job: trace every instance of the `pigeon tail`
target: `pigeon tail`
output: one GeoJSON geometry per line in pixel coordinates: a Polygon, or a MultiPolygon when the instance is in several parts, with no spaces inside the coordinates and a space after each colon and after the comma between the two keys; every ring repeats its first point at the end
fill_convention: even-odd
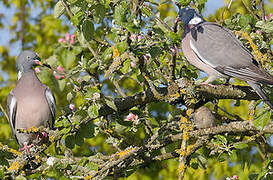
{"type": "Polygon", "coordinates": [[[255,91],[264,101],[266,103],[270,106],[271,109],[273,109],[273,105],[265,94],[260,85],[254,82],[248,81],[247,82],[255,91]]]}

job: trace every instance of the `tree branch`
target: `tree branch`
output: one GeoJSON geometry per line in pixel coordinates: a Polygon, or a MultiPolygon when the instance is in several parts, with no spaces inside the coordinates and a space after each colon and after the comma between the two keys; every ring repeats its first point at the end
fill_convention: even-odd
{"type": "MultiPolygon", "coordinates": [[[[226,99],[249,100],[257,100],[261,98],[249,87],[247,86],[218,85],[214,86],[204,85],[196,85],[198,86],[193,86],[193,90],[191,90],[196,92],[196,96],[200,98],[197,99],[201,99],[199,103],[196,104],[194,108],[197,108],[215,99],[226,99]]],[[[174,96],[177,91],[172,92],[170,86],[168,87],[155,88],[160,96],[154,94],[150,88],[147,91],[123,98],[115,98],[114,101],[119,113],[127,110],[135,106],[147,104],[152,102],[163,101],[161,102],[167,101],[168,97],[174,96]]],[[[111,114],[115,112],[110,106],[105,105],[100,108],[99,113],[100,116],[105,116],[111,114]]],[[[187,95],[180,93],[180,97],[173,99],[172,104],[184,104],[185,102],[184,98],[187,95]]],[[[186,84],[189,82],[186,80],[180,79],[176,81],[176,85],[180,87],[180,91],[184,85],[182,84],[186,84]]]]}

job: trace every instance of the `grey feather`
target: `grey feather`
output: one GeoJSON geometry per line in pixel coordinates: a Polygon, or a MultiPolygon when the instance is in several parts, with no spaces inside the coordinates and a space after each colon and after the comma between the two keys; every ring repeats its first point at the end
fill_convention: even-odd
{"type": "Polygon", "coordinates": [[[273,108],[273,104],[272,104],[273,102],[270,102],[270,101],[266,95],[265,94],[263,90],[259,84],[253,82],[247,81],[247,82],[255,91],[270,107],[272,110],[273,108]]]}
{"type": "Polygon", "coordinates": [[[50,122],[50,128],[53,128],[55,122],[56,114],[56,102],[55,97],[51,90],[47,87],[46,86],[45,95],[47,100],[51,113],[52,118],[52,122],[50,122]]]}
{"type": "Polygon", "coordinates": [[[7,107],[8,111],[9,121],[13,136],[14,136],[18,144],[18,139],[16,138],[15,129],[15,121],[17,109],[17,101],[14,95],[13,96],[13,92],[12,92],[8,95],[7,102],[7,107]]]}

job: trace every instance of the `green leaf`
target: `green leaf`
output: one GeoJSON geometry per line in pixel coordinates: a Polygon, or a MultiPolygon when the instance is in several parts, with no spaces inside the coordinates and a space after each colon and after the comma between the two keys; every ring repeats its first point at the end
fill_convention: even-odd
{"type": "Polygon", "coordinates": [[[239,149],[243,149],[248,147],[248,145],[244,143],[237,143],[233,145],[235,147],[233,148],[239,149]]]}
{"type": "Polygon", "coordinates": [[[159,47],[153,46],[155,47],[151,47],[149,53],[150,51],[150,53],[152,57],[153,58],[158,57],[161,53],[161,49],[159,47]]]}
{"type": "Polygon", "coordinates": [[[90,118],[95,118],[99,116],[97,115],[99,115],[97,106],[94,104],[92,104],[88,109],[88,114],[90,118]]]}
{"type": "Polygon", "coordinates": [[[80,11],[75,14],[77,15],[72,16],[71,21],[72,22],[74,26],[78,26],[80,22],[84,19],[84,12],[80,11]]]}
{"type": "Polygon", "coordinates": [[[272,118],[271,119],[271,114],[269,110],[265,110],[262,108],[261,107],[260,112],[259,111],[256,117],[255,115],[253,122],[254,126],[260,130],[263,130],[264,128],[272,118]]]}
{"type": "Polygon", "coordinates": [[[198,155],[196,161],[197,159],[198,164],[201,168],[205,170],[206,169],[208,164],[208,160],[202,155],[198,155]]]}
{"type": "Polygon", "coordinates": [[[71,50],[67,49],[62,49],[64,50],[60,51],[59,56],[58,56],[61,62],[65,69],[70,69],[74,62],[76,58],[76,54],[71,50]]]}
{"type": "Polygon", "coordinates": [[[270,45],[273,45],[273,38],[270,42],[270,45]]]}
{"type": "Polygon", "coordinates": [[[198,163],[191,163],[191,168],[195,169],[196,171],[198,168],[198,163]]]}
{"type": "Polygon", "coordinates": [[[273,33],[273,22],[271,21],[258,21],[255,26],[259,28],[261,28],[261,30],[267,33],[273,33]]]}
{"type": "Polygon", "coordinates": [[[59,134],[64,135],[65,135],[70,132],[71,128],[72,127],[67,127],[69,128],[64,128],[59,131],[59,134]]]}
{"type": "Polygon", "coordinates": [[[226,158],[225,154],[221,154],[218,158],[218,160],[217,158],[218,162],[223,162],[227,159],[226,158]]]}
{"type": "Polygon", "coordinates": [[[84,137],[80,135],[82,134],[78,133],[77,133],[75,137],[75,144],[79,146],[82,146],[84,142],[84,137]]]}
{"type": "Polygon", "coordinates": [[[87,164],[86,163],[86,167],[91,170],[97,171],[98,169],[98,165],[99,167],[98,163],[95,163],[91,161],[87,164]]]}
{"type": "Polygon", "coordinates": [[[4,179],[5,174],[4,173],[5,171],[4,166],[1,166],[0,169],[0,178],[3,179],[4,179]]]}
{"type": "Polygon", "coordinates": [[[80,126],[80,128],[79,135],[85,138],[90,138],[94,137],[94,126],[92,122],[88,122],[90,123],[82,123],[80,126]]]}
{"type": "Polygon", "coordinates": [[[105,101],[108,106],[114,110],[117,111],[117,108],[115,104],[113,99],[109,98],[105,98],[105,101]]]}
{"type": "Polygon", "coordinates": [[[190,4],[191,0],[181,0],[177,1],[179,2],[181,6],[188,6],[190,4]]]}
{"type": "Polygon", "coordinates": [[[80,124],[81,121],[85,118],[86,118],[88,114],[87,113],[85,110],[78,110],[72,118],[73,122],[77,123],[75,124],[80,124]]]}
{"type": "Polygon", "coordinates": [[[71,148],[69,149],[73,149],[75,145],[75,140],[74,136],[70,135],[65,138],[65,143],[66,147],[71,148]]]}
{"type": "Polygon", "coordinates": [[[56,81],[58,82],[58,86],[61,92],[62,91],[63,91],[66,85],[66,80],[64,79],[56,81]]]}
{"type": "Polygon", "coordinates": [[[56,19],[60,17],[65,11],[65,7],[63,5],[62,1],[58,1],[55,6],[54,9],[54,18],[56,18],[56,19]]]}
{"type": "Polygon", "coordinates": [[[15,180],[28,180],[22,175],[20,175],[16,177],[15,180]]]}
{"type": "Polygon", "coordinates": [[[121,23],[126,22],[126,15],[128,8],[127,2],[125,1],[121,1],[121,3],[115,7],[114,17],[115,21],[119,24],[123,24],[121,23]]]}
{"type": "Polygon", "coordinates": [[[128,59],[123,63],[123,67],[121,68],[121,72],[124,74],[128,73],[129,69],[130,71],[131,62],[130,64],[130,59],[128,59]]]}
{"type": "Polygon", "coordinates": [[[220,135],[216,135],[215,137],[224,144],[227,144],[227,140],[225,136],[220,135]]]}
{"type": "Polygon", "coordinates": [[[248,14],[240,17],[239,22],[238,22],[240,27],[243,28],[247,27],[249,25],[253,24],[253,17],[250,15],[248,14]]]}
{"type": "Polygon", "coordinates": [[[236,162],[238,158],[237,155],[237,151],[236,150],[232,150],[231,155],[230,153],[230,158],[232,162],[236,162]]]}
{"type": "Polygon", "coordinates": [[[82,32],[84,37],[86,41],[89,41],[93,39],[94,29],[94,25],[92,21],[88,19],[85,19],[82,25],[82,32]]]}
{"type": "Polygon", "coordinates": [[[141,9],[142,12],[149,17],[152,15],[152,14],[148,8],[143,6],[141,9]]]}
{"type": "Polygon", "coordinates": [[[169,32],[168,36],[171,38],[174,43],[179,43],[181,40],[181,38],[179,34],[173,32],[169,32]]]}
{"type": "Polygon", "coordinates": [[[70,91],[67,95],[67,101],[69,102],[73,100],[76,95],[76,94],[73,90],[71,93],[70,91]]]}
{"type": "Polygon", "coordinates": [[[127,48],[127,42],[126,41],[122,41],[122,42],[117,43],[117,48],[120,53],[123,53],[127,48]]]}
{"type": "Polygon", "coordinates": [[[102,59],[106,60],[104,61],[109,61],[112,57],[112,53],[113,55],[112,51],[113,53],[112,48],[111,49],[110,47],[106,49],[103,53],[101,57],[102,57],[102,59]]]}
{"type": "Polygon", "coordinates": [[[93,17],[94,15],[94,20],[96,24],[97,24],[101,23],[105,16],[106,10],[104,6],[100,4],[96,4],[98,5],[95,5],[95,11],[93,17]]]}

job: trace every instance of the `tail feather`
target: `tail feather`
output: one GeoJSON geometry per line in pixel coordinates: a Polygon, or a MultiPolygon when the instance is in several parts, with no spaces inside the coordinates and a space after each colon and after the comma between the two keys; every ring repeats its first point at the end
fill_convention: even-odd
{"type": "Polygon", "coordinates": [[[218,67],[215,69],[229,76],[234,77],[250,82],[250,81],[253,82],[253,81],[265,84],[273,85],[273,76],[264,70],[254,65],[249,66],[244,68],[224,67],[218,67]]]}
{"type": "Polygon", "coordinates": [[[260,85],[254,82],[247,81],[247,82],[255,91],[264,101],[266,103],[270,106],[271,109],[273,109],[273,104],[272,104],[273,102],[270,102],[270,100],[268,98],[265,94],[263,90],[260,85]]]}

